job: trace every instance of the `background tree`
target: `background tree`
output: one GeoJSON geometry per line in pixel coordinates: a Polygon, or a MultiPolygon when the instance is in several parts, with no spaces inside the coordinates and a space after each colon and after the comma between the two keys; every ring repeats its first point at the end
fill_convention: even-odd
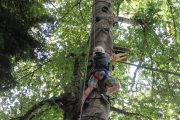
{"type": "MultiPolygon", "coordinates": [[[[0,39],[0,46],[1,52],[0,63],[1,79],[0,106],[0,119],[11,119],[15,118],[20,119],[24,117],[37,120],[40,119],[64,119],[69,119],[74,115],[66,114],[69,109],[74,109],[70,105],[74,106],[77,100],[73,91],[81,91],[79,83],[84,79],[85,65],[88,45],[87,41],[89,36],[91,25],[91,17],[92,1],[85,0],[81,1],[75,0],[64,1],[58,0],[51,1],[46,0],[32,1],[13,1],[1,0],[1,5],[0,20],[7,23],[1,22],[0,39]],[[44,15],[48,15],[47,19],[39,19],[44,15]],[[35,42],[26,42],[32,38],[35,42]],[[10,79],[7,74],[15,79],[10,79]],[[7,52],[9,50],[15,53],[7,52]],[[12,48],[10,46],[13,41],[12,48]],[[7,64],[12,67],[5,66],[7,64]],[[17,35],[19,37],[12,37],[17,35]],[[30,21],[35,20],[35,22],[30,21]]],[[[121,46],[129,49],[129,57],[126,64],[122,63],[116,64],[113,74],[119,81],[122,87],[121,92],[117,93],[113,96],[112,105],[111,119],[134,119],[138,118],[155,119],[179,119],[178,113],[179,111],[179,86],[180,74],[179,66],[180,62],[179,47],[180,42],[179,37],[179,15],[178,17],[179,6],[178,2],[174,0],[170,1],[134,0],[115,0],[113,5],[114,13],[116,17],[116,22],[113,29],[114,46],[121,46]],[[117,22],[118,21],[126,22],[127,24],[117,22]]]]}
{"type": "MultiPolygon", "coordinates": [[[[53,22],[53,16],[50,16],[50,14],[46,12],[46,11],[42,4],[35,1],[34,0],[30,1],[19,1],[21,0],[13,1],[9,1],[3,0],[1,1],[0,10],[1,14],[0,15],[1,16],[0,23],[1,21],[0,28],[1,28],[0,33],[0,76],[1,80],[0,85],[0,90],[6,90],[14,86],[16,82],[11,73],[11,69],[13,65],[13,62],[16,62],[23,59],[28,59],[37,58],[35,54],[35,48],[37,52],[41,50],[37,50],[41,48],[43,41],[43,37],[40,35],[36,35],[36,38],[31,35],[37,31],[37,30],[42,31],[40,24],[49,22],[53,22]]],[[[41,32],[36,32],[39,33],[41,32]]]]}

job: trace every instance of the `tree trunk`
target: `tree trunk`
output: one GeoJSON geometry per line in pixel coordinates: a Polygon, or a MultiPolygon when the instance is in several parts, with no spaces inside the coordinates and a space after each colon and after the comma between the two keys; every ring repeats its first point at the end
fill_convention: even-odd
{"type": "MultiPolygon", "coordinates": [[[[113,52],[112,39],[112,29],[111,31],[113,24],[113,17],[112,4],[112,0],[94,0],[93,5],[93,12],[92,27],[90,39],[90,43],[89,60],[91,60],[93,56],[93,48],[96,46],[101,46],[107,51],[105,52],[111,53],[113,52]]],[[[100,99],[101,97],[97,91],[95,90],[89,95],[89,99],[87,99],[88,104],[86,103],[84,104],[82,112],[82,120],[108,120],[109,117],[110,105],[104,102],[100,99]]],[[[89,70],[92,68],[89,68],[88,71],[89,74],[89,70]]]]}
{"type": "Polygon", "coordinates": [[[100,45],[101,46],[107,51],[112,52],[113,48],[112,43],[112,29],[113,21],[114,17],[112,9],[112,0],[94,0],[95,3],[93,3],[93,15],[92,26],[90,40],[90,44],[89,59],[93,58],[92,57],[93,52],[93,48],[100,45]]]}

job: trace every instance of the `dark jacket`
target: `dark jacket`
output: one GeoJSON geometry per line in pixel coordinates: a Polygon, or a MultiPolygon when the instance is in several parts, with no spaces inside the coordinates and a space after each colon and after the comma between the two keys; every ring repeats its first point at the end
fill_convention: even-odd
{"type": "Polygon", "coordinates": [[[94,69],[102,69],[109,70],[110,59],[108,55],[104,53],[96,53],[93,59],[93,63],[94,67],[93,65],[94,69]]]}

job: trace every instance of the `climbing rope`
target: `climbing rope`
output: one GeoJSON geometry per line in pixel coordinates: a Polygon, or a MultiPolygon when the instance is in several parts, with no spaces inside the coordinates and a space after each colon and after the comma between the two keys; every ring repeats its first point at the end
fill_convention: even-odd
{"type": "MultiPolygon", "coordinates": [[[[88,62],[89,52],[91,41],[91,32],[90,35],[88,47],[88,53],[86,57],[86,66],[85,64],[86,67],[84,77],[83,86],[82,93],[82,97],[83,97],[85,89],[85,85],[87,74],[87,68],[88,62]]],[[[93,20],[92,22],[94,26],[93,27],[93,33],[94,31],[93,37],[94,41],[93,42],[93,50],[95,46],[95,0],[93,0],[93,8],[92,15],[94,11],[94,15],[93,20]]],[[[82,100],[80,109],[80,113],[79,120],[83,119],[82,118],[82,114],[84,103],[85,100],[82,100]]]]}
{"type": "Polygon", "coordinates": [[[95,37],[95,30],[96,32],[95,27],[95,23],[96,19],[95,15],[96,17],[95,12],[96,11],[95,8],[96,10],[95,5],[95,0],[93,0],[93,13],[94,11],[93,20],[93,26],[94,24],[93,28],[94,32],[93,30],[94,34],[93,35],[94,38],[93,49],[95,48],[95,41],[96,43],[95,39],[96,35],[95,37]]]}
{"type": "MultiPolygon", "coordinates": [[[[89,42],[88,53],[85,59],[86,62],[85,67],[86,65],[84,76],[83,84],[82,95],[81,100],[84,94],[85,89],[85,85],[87,74],[87,67],[88,63],[89,51],[90,43],[90,39],[89,42]]],[[[79,120],[81,120],[83,107],[84,103],[84,100],[82,100],[80,108],[80,114],[79,118],[80,116],[79,120]]]]}

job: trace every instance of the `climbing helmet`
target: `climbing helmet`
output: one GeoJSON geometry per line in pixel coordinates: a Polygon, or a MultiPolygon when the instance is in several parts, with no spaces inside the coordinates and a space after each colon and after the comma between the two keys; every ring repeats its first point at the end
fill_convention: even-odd
{"type": "Polygon", "coordinates": [[[105,51],[103,47],[99,46],[98,46],[94,48],[94,53],[98,53],[97,52],[101,53],[105,53],[105,51]]]}

